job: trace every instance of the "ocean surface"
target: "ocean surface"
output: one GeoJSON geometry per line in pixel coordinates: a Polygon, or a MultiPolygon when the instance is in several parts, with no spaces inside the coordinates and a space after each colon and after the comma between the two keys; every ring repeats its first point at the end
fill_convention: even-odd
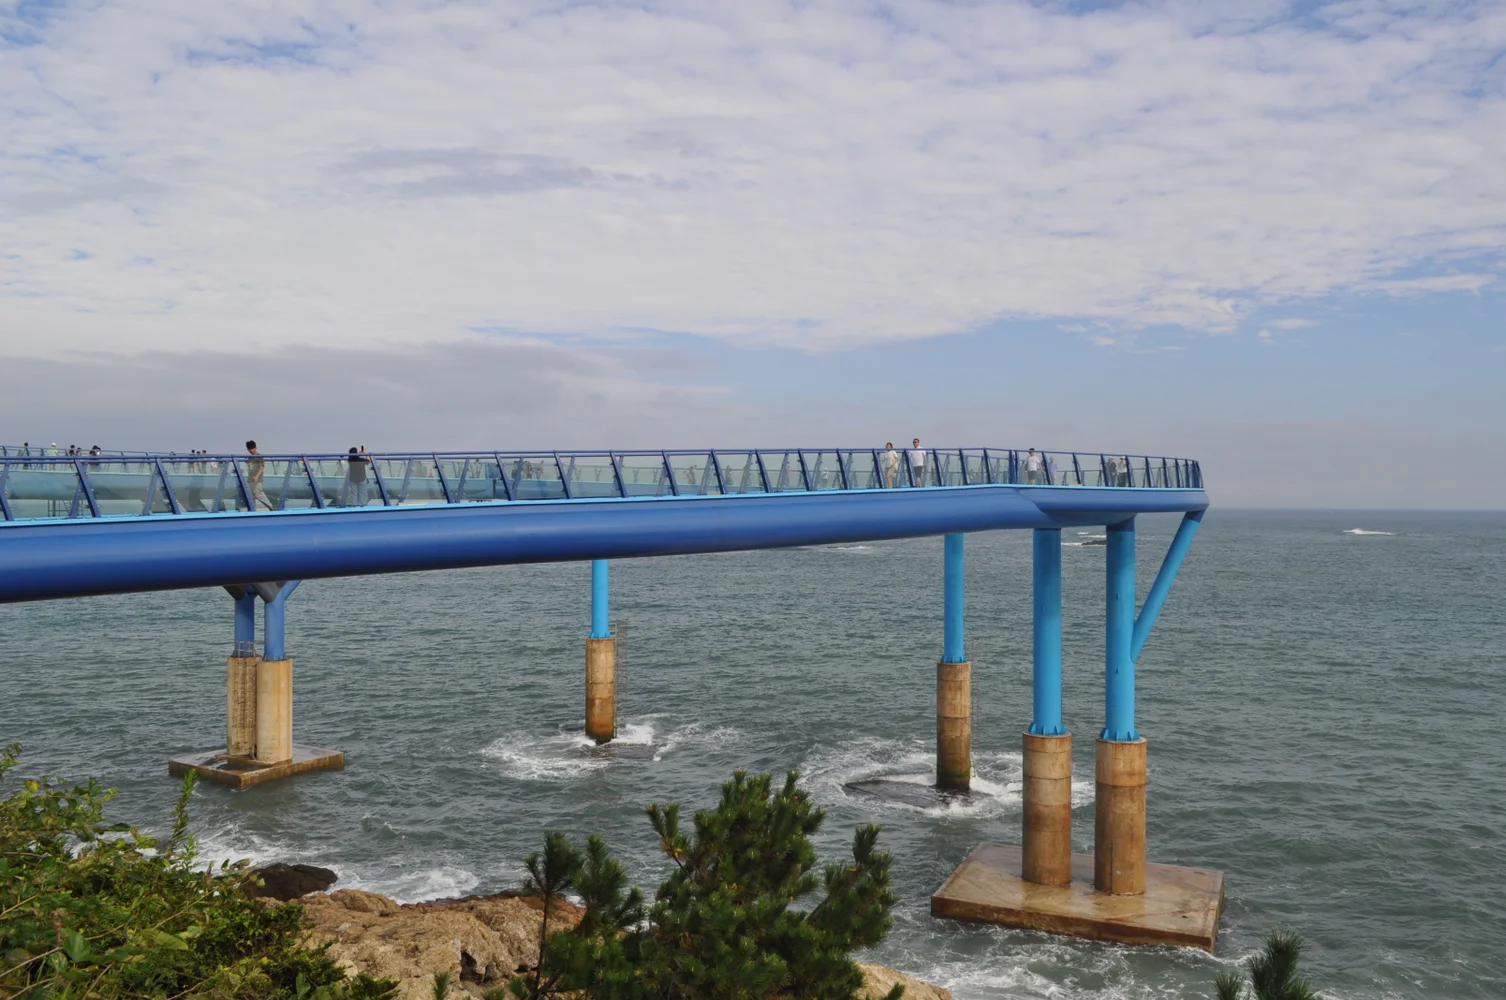
{"type": "MultiPolygon", "coordinates": [[[[589,566],[570,564],[307,582],[289,602],[288,635],[295,668],[295,738],[346,751],[348,768],[237,793],[201,784],[192,810],[205,855],[322,864],[338,870],[341,884],[418,900],[514,887],[545,829],[602,833],[645,886],[664,874],[643,806],[656,800],[708,806],[733,770],[799,771],[827,814],[818,846],[826,859],[843,854],[858,823],[881,823],[900,898],[893,933],[870,957],[950,988],[958,999],[1212,997],[1212,977],[1252,954],[1275,924],[1304,934],[1308,977],[1331,998],[1506,998],[1506,513],[1246,512],[1213,509],[1139,663],[1138,724],[1149,740],[1149,858],[1225,870],[1228,902],[1218,952],[1125,948],[930,918],[927,897],[979,841],[1019,839],[1020,735],[1030,716],[1030,533],[969,535],[967,628],[973,665],[975,792],[966,802],[912,806],[850,791],[849,783],[882,776],[923,785],[933,779],[934,667],[941,644],[941,539],[619,562],[613,565],[613,615],[624,633],[617,744],[600,750],[583,740],[584,641],[589,621],[589,566]]],[[[24,742],[23,774],[95,775],[119,791],[115,813],[152,829],[164,828],[178,785],[165,774],[169,755],[224,745],[224,660],[233,640],[230,598],[205,590],[0,607],[0,742],[24,742]]],[[[1064,532],[1066,718],[1076,737],[1075,842],[1092,849],[1092,738],[1102,723],[1102,546],[1073,531],[1064,532]]],[[[1142,517],[1139,550],[1143,594],[1176,522],[1142,517]]]]}

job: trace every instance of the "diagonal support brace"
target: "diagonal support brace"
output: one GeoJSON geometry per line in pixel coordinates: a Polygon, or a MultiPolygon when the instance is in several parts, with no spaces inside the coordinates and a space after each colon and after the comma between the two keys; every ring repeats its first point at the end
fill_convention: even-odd
{"type": "Polygon", "coordinates": [[[1134,623],[1131,640],[1130,659],[1136,663],[1188,551],[1202,519],[1204,511],[1193,511],[1185,514],[1170,545],[1156,578],[1134,623]]]}

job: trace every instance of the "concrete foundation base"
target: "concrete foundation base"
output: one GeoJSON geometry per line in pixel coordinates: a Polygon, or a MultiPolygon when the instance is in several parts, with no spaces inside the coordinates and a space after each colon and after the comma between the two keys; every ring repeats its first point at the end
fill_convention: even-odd
{"type": "Polygon", "coordinates": [[[175,777],[182,777],[190,771],[196,772],[201,779],[239,789],[297,774],[323,770],[341,770],[344,766],[344,752],[294,743],[290,760],[275,764],[263,764],[243,758],[230,758],[224,749],[189,754],[169,759],[169,774],[175,777]]]}
{"type": "Polygon", "coordinates": [[[615,737],[615,638],[587,638],[586,655],[586,735],[598,744],[607,743],[615,737]]]}
{"type": "Polygon", "coordinates": [[[937,662],[937,787],[944,790],[969,791],[971,776],[971,669],[970,662],[937,662]]]}
{"type": "Polygon", "coordinates": [[[1072,855],[1072,883],[1067,885],[1041,885],[1025,881],[1021,876],[1023,853],[1020,846],[991,843],[978,846],[931,898],[932,916],[981,921],[1084,938],[1140,945],[1167,945],[1214,950],[1224,901],[1222,872],[1157,864],[1145,864],[1145,892],[1134,895],[1116,895],[1093,890],[1095,870],[1093,855],[1072,855]]]}

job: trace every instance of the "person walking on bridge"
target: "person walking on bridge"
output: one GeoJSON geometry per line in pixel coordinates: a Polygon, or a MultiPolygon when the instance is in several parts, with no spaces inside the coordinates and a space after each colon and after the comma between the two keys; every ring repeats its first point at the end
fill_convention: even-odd
{"type": "Polygon", "coordinates": [[[899,453],[895,450],[893,442],[886,442],[885,449],[881,460],[882,470],[886,488],[894,488],[900,459],[899,453]]]}
{"type": "Polygon", "coordinates": [[[925,486],[926,451],[920,447],[920,438],[913,438],[912,448],[907,451],[911,475],[911,486],[925,486]]]}
{"type": "Polygon", "coordinates": [[[247,463],[248,481],[248,487],[251,493],[252,509],[259,503],[269,510],[274,508],[265,492],[263,484],[265,469],[265,461],[259,454],[256,442],[252,440],[247,440],[246,447],[250,457],[247,463]]]}
{"type": "Polygon", "coordinates": [[[1043,481],[1042,471],[1044,467],[1042,457],[1035,449],[1031,447],[1025,459],[1025,484],[1030,485],[1040,485],[1043,481]]]}

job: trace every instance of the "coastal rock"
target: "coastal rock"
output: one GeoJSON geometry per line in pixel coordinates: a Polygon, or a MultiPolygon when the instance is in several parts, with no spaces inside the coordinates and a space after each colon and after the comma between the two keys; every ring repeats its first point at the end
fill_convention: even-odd
{"type": "Polygon", "coordinates": [[[924,982],[908,974],[880,965],[868,963],[857,963],[864,977],[864,984],[859,996],[864,1000],[878,1000],[883,997],[897,984],[904,985],[903,1000],[953,1000],[952,995],[948,990],[924,982]]]}
{"type": "Polygon", "coordinates": [[[260,888],[252,888],[248,890],[254,896],[287,901],[312,893],[326,890],[337,881],[337,874],[329,869],[310,865],[277,863],[253,870],[261,879],[264,885],[260,888]]]}
{"type": "MultiPolygon", "coordinates": [[[[318,893],[301,900],[313,925],[310,939],[333,941],[328,956],[347,970],[398,980],[403,1000],[428,1000],[432,995],[433,974],[449,971],[454,989],[479,996],[483,990],[503,986],[509,977],[536,964],[542,914],[535,901],[508,894],[441,902],[400,905],[385,896],[354,890],[342,890],[327,894],[318,893]]],[[[565,929],[579,920],[579,909],[566,904],[551,921],[552,929],[565,929]]]]}
{"type": "MultiPolygon", "coordinates": [[[[350,973],[361,972],[398,981],[402,1000],[431,1000],[435,972],[449,972],[454,996],[479,997],[484,991],[504,986],[509,977],[532,968],[536,963],[542,915],[539,900],[511,893],[402,905],[383,895],[350,889],[309,895],[301,900],[312,926],[310,941],[332,941],[328,956],[350,973]]],[[[952,1000],[950,992],[880,965],[859,963],[864,977],[863,1000],[879,1000],[896,984],[905,985],[905,1000],[952,1000]]],[[[551,930],[567,929],[579,921],[582,909],[563,902],[551,915],[551,930]]]]}

